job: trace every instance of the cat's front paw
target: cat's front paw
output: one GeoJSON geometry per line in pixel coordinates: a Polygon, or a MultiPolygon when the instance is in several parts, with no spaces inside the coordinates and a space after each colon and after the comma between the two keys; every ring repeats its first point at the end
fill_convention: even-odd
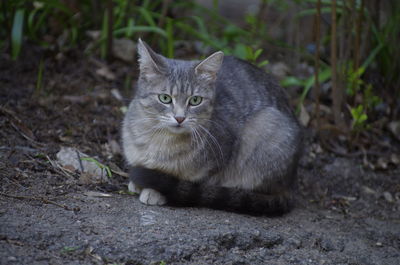
{"type": "Polygon", "coordinates": [[[134,183],[135,182],[130,181],[128,185],[128,188],[129,192],[140,194],[141,190],[142,190],[139,186],[134,183]]]}
{"type": "Polygon", "coordinates": [[[142,190],[139,197],[140,202],[141,202],[147,205],[165,205],[167,201],[166,200],[166,199],[162,194],[157,191],[153,189],[147,188],[146,188],[142,190]]]}

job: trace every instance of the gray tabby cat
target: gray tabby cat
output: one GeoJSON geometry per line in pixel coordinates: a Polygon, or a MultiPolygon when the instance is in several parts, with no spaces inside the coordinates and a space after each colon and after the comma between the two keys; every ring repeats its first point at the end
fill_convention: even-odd
{"type": "Polygon", "coordinates": [[[166,58],[157,54],[139,39],[138,46],[140,73],[136,92],[123,122],[122,140],[125,158],[132,169],[129,189],[134,192],[140,192],[139,201],[149,205],[165,205],[199,206],[257,214],[282,214],[290,209],[292,188],[296,177],[297,166],[301,150],[301,129],[287,102],[284,92],[265,72],[246,62],[218,52],[201,61],[186,61],[166,58]]]}

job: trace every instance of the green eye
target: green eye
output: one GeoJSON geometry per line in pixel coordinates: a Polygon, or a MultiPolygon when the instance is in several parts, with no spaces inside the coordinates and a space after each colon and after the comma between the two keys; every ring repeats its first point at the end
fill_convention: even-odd
{"type": "Polygon", "coordinates": [[[172,100],[171,96],[170,96],[166,94],[160,94],[158,97],[161,102],[165,104],[169,104],[173,101],[172,100]]]}
{"type": "Polygon", "coordinates": [[[192,96],[189,101],[189,103],[191,106],[195,106],[199,105],[202,101],[203,98],[200,96],[192,96]]]}

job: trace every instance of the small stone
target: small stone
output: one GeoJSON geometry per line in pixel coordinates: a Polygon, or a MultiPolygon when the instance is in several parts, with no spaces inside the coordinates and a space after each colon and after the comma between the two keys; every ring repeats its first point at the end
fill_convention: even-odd
{"type": "Polygon", "coordinates": [[[302,243],[299,239],[293,238],[289,238],[286,243],[290,246],[294,248],[301,248],[302,243]]]}
{"type": "Polygon", "coordinates": [[[327,252],[332,251],[336,249],[334,245],[331,240],[327,239],[322,239],[320,243],[320,247],[322,250],[327,252]]]}
{"type": "Polygon", "coordinates": [[[86,31],[86,35],[92,39],[94,40],[98,40],[101,36],[101,31],[97,30],[91,30],[93,31],[88,30],[90,31],[86,31]]]}
{"type": "Polygon", "coordinates": [[[393,121],[389,123],[388,126],[389,129],[392,133],[397,139],[400,139],[400,121],[393,121]]]}
{"type": "Polygon", "coordinates": [[[376,246],[381,247],[384,245],[380,242],[376,242],[376,246]]]}
{"type": "Polygon", "coordinates": [[[276,62],[278,63],[271,64],[270,68],[272,75],[274,75],[278,80],[282,80],[286,77],[287,77],[290,71],[289,67],[284,63],[282,62],[276,62]]]}
{"type": "Polygon", "coordinates": [[[388,160],[385,158],[384,157],[380,157],[377,162],[377,166],[381,169],[387,169],[388,167],[388,160]]]}
{"type": "Polygon", "coordinates": [[[124,100],[124,99],[119,90],[117,89],[111,89],[111,93],[113,97],[119,101],[123,102],[124,100]]]}
{"type": "Polygon", "coordinates": [[[96,70],[96,74],[102,77],[103,77],[108,80],[112,81],[116,79],[116,77],[115,75],[108,67],[104,66],[105,67],[102,67],[96,70]]]}
{"type": "Polygon", "coordinates": [[[13,256],[10,256],[6,259],[11,262],[17,261],[17,258],[13,256]]]}
{"type": "Polygon", "coordinates": [[[301,105],[300,114],[299,119],[301,123],[304,127],[307,127],[308,123],[309,125],[310,119],[311,119],[309,114],[303,105],[301,105]]]}
{"type": "Polygon", "coordinates": [[[393,164],[398,165],[400,164],[400,156],[396,154],[392,153],[394,154],[391,154],[390,160],[393,164]]]}
{"type": "Polygon", "coordinates": [[[111,139],[109,142],[110,150],[111,148],[111,153],[114,155],[121,154],[122,152],[121,148],[119,144],[115,139],[111,139]]]}
{"type": "Polygon", "coordinates": [[[113,42],[113,55],[117,58],[122,60],[126,62],[133,62],[135,58],[136,45],[135,44],[132,40],[128,39],[114,39],[113,42]]]}
{"type": "Polygon", "coordinates": [[[387,191],[385,192],[383,192],[383,196],[387,202],[388,201],[389,203],[393,203],[394,201],[393,195],[389,192],[387,191]]]}
{"type": "Polygon", "coordinates": [[[107,172],[97,160],[88,156],[87,154],[81,152],[77,149],[69,147],[61,147],[60,151],[56,155],[57,161],[62,167],[76,170],[82,173],[80,179],[80,183],[87,184],[107,181],[107,172]]]}
{"type": "Polygon", "coordinates": [[[367,186],[362,186],[362,188],[361,188],[363,193],[369,195],[376,195],[376,191],[367,186]]]}

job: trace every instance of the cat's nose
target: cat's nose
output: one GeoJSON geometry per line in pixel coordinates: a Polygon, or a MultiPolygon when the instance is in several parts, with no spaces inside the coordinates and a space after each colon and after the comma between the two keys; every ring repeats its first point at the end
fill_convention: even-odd
{"type": "Polygon", "coordinates": [[[179,124],[181,124],[185,119],[185,117],[177,116],[174,117],[179,124]]]}

